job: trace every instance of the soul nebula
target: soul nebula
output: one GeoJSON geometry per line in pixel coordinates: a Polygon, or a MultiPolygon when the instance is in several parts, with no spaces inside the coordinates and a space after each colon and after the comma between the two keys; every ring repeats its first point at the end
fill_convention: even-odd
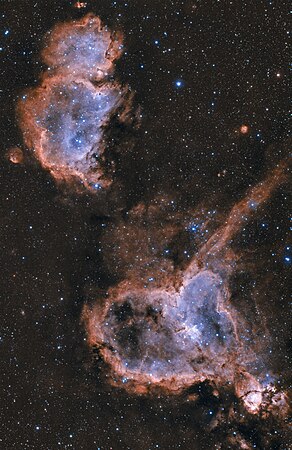
{"type": "Polygon", "coordinates": [[[103,188],[111,184],[111,167],[106,155],[106,140],[103,132],[114,114],[120,122],[127,120],[124,112],[131,107],[131,97],[125,88],[108,78],[113,70],[113,61],[121,55],[123,47],[121,35],[111,33],[107,28],[102,26],[100,19],[92,15],[87,15],[83,19],[58,25],[48,34],[45,47],[42,53],[42,58],[47,67],[42,76],[40,86],[29,90],[20,101],[18,107],[20,125],[26,146],[31,150],[43,166],[49,170],[56,180],[72,183],[77,187],[82,185],[91,190],[103,188]]]}

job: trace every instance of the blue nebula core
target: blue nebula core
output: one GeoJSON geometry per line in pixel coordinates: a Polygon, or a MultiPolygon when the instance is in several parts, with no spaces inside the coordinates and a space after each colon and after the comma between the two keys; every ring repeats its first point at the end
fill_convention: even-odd
{"type": "Polygon", "coordinates": [[[96,74],[98,70],[104,71],[110,68],[114,53],[119,53],[123,46],[118,37],[115,39],[110,30],[102,25],[98,17],[89,14],[78,22],[73,21],[72,23],[56,25],[54,29],[48,33],[46,47],[43,52],[43,60],[52,68],[60,72],[68,72],[75,77],[79,76],[91,78],[96,74]]]}
{"type": "Polygon", "coordinates": [[[47,130],[46,141],[43,146],[47,159],[49,159],[51,164],[64,164],[74,167],[76,163],[93,152],[99,153],[99,144],[102,137],[102,130],[101,128],[104,123],[106,115],[114,108],[119,99],[119,92],[115,89],[100,91],[96,91],[94,87],[87,84],[73,82],[70,84],[59,84],[54,87],[50,94],[50,102],[47,110],[43,110],[41,116],[37,119],[42,127],[47,130]]]}
{"type": "Polygon", "coordinates": [[[122,302],[112,304],[108,311],[104,325],[105,344],[116,350],[124,366],[130,371],[139,372],[152,376],[158,379],[181,374],[193,374],[196,370],[203,374],[211,375],[218,372],[218,363],[233,347],[235,340],[233,324],[227,312],[221,308],[224,296],[221,278],[209,271],[203,271],[194,277],[184,289],[175,297],[168,294],[164,291],[151,293],[141,291],[128,294],[124,297],[122,302]]]}
{"type": "Polygon", "coordinates": [[[90,14],[78,20],[56,25],[47,35],[46,44],[42,52],[42,59],[49,66],[42,75],[40,85],[27,91],[19,102],[20,122],[26,144],[34,153],[44,167],[48,169],[56,179],[74,186],[77,190],[84,187],[96,191],[96,186],[103,188],[111,185],[114,162],[105,160],[106,140],[104,130],[114,113],[118,114],[119,108],[125,110],[131,107],[126,87],[121,86],[109,77],[114,68],[113,61],[122,54],[122,35],[116,35],[103,26],[99,18],[90,14]]]}

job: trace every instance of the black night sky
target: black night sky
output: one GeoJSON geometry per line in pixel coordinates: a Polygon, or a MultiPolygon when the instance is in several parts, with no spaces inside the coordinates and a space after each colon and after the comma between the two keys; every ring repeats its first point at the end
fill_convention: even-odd
{"type": "Polygon", "coordinates": [[[292,230],[289,123],[289,6],[287,0],[160,0],[97,0],[82,2],[58,0],[2,0],[0,7],[1,189],[0,212],[1,263],[0,374],[0,449],[153,450],[183,449],[187,450],[230,449],[288,450],[292,444],[288,426],[288,395],[291,384],[291,312],[289,302],[291,284],[292,230]],[[46,33],[60,23],[76,23],[90,12],[110,29],[123,34],[123,49],[106,81],[94,81],[95,89],[126,88],[122,103],[101,130],[105,151],[95,159],[110,181],[109,185],[85,181],[96,172],[86,172],[84,181],[56,177],[56,172],[38,156],[36,137],[32,146],[26,141],[25,114],[39,105],[35,99],[19,113],[19,103],[31,95],[27,89],[37,89],[48,68],[40,54],[46,33]],[[190,266],[203,274],[192,288],[198,302],[202,300],[196,289],[204,283],[210,303],[214,291],[228,296],[228,313],[211,313],[211,304],[195,310],[201,322],[192,328],[196,340],[200,330],[200,359],[192,360],[195,373],[193,384],[184,380],[182,389],[177,374],[188,360],[189,350],[175,351],[181,344],[167,318],[162,294],[162,310],[156,309],[153,291],[183,284],[190,266]],[[151,336],[169,335],[172,377],[160,373],[168,354],[163,339],[155,352],[159,381],[146,382],[149,352],[154,351],[143,338],[144,323],[153,330],[151,336]],[[217,370],[216,354],[243,354],[236,366],[252,384],[256,399],[249,405],[247,388],[220,378],[230,360],[217,370]],[[143,358],[145,366],[134,375],[115,366],[115,354],[134,365],[143,358]],[[88,315],[93,315],[104,334],[92,337],[88,315]],[[234,330],[232,317],[242,332],[233,349],[234,330]],[[204,345],[213,349],[214,370],[204,345]],[[208,333],[213,327],[219,340],[214,343],[208,333]],[[96,304],[104,308],[105,319],[99,318],[96,304]],[[144,301],[146,312],[143,320],[140,308],[144,301]],[[205,375],[210,368],[215,374],[205,375]]]}

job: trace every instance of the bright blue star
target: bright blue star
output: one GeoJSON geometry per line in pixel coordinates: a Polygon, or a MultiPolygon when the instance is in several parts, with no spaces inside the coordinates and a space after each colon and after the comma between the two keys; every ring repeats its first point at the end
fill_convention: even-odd
{"type": "Polygon", "coordinates": [[[183,81],[179,79],[175,81],[175,86],[178,88],[182,88],[183,86],[183,81]]]}
{"type": "Polygon", "coordinates": [[[259,204],[255,201],[251,200],[248,202],[248,206],[252,209],[256,209],[258,205],[259,204]]]}
{"type": "Polygon", "coordinates": [[[192,224],[190,227],[190,231],[196,233],[199,229],[199,225],[197,224],[192,224]]]}

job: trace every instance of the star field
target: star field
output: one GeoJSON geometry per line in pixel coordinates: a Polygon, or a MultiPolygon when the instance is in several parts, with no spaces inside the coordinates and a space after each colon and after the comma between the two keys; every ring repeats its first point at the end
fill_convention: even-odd
{"type": "Polygon", "coordinates": [[[292,254],[291,175],[291,146],[289,112],[290,31],[288,2],[272,0],[157,1],[152,0],[36,1],[10,0],[0,6],[1,181],[0,222],[1,250],[0,388],[0,449],[150,450],[187,449],[289,449],[292,441],[288,424],[291,387],[291,322],[290,295],[292,254]],[[104,40],[60,25],[81,22],[88,13],[100,18],[105,27],[104,40]],[[120,43],[114,58],[102,58],[114,41],[120,43]],[[64,31],[58,46],[53,30],[64,31]],[[71,37],[77,44],[64,50],[71,37]],[[103,72],[94,73],[97,61],[103,72]],[[31,115],[25,122],[23,113],[31,115]]]}

